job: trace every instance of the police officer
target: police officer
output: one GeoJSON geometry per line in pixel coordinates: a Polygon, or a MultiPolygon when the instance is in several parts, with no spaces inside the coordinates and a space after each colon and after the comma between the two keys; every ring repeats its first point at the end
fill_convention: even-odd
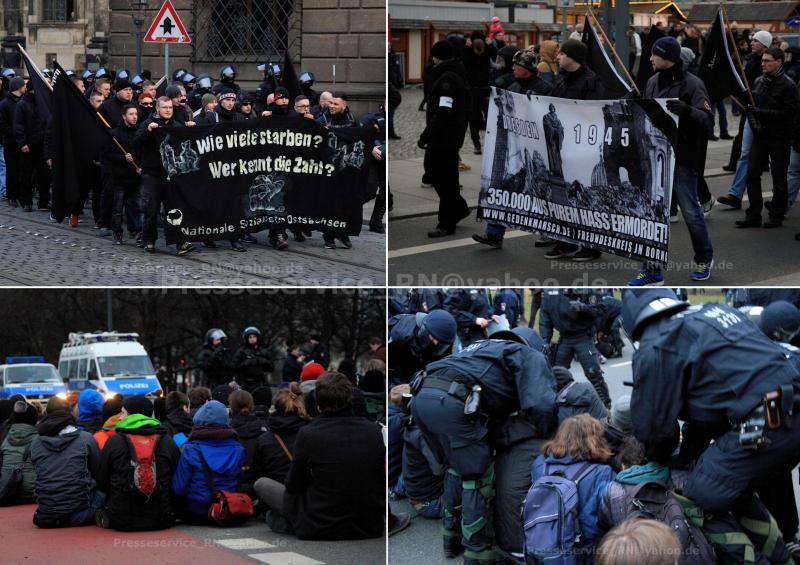
{"type": "Polygon", "coordinates": [[[205,74],[197,78],[194,88],[187,95],[188,102],[193,112],[196,112],[202,108],[202,98],[204,94],[211,93],[213,82],[212,78],[209,75],[205,74]]]}
{"type": "Polygon", "coordinates": [[[238,95],[241,89],[239,85],[235,82],[236,74],[235,68],[231,65],[227,65],[220,70],[220,82],[212,88],[212,93],[217,95],[226,87],[233,90],[238,95]]]}
{"type": "Polygon", "coordinates": [[[456,322],[451,314],[443,310],[435,310],[429,313],[401,314],[392,317],[388,322],[389,339],[388,344],[388,354],[392,361],[389,370],[389,380],[391,386],[408,383],[414,374],[424,368],[426,364],[450,354],[456,335],[456,322]]]}
{"type": "Polygon", "coordinates": [[[237,349],[233,357],[232,363],[237,375],[237,382],[246,390],[250,392],[260,386],[268,385],[267,378],[268,374],[274,367],[269,350],[262,342],[262,336],[260,331],[257,327],[249,326],[242,333],[243,345],[237,349]]]}
{"type": "Polygon", "coordinates": [[[474,341],[487,338],[486,329],[489,325],[491,319],[488,303],[485,296],[476,289],[450,289],[446,291],[445,300],[443,305],[444,309],[450,313],[456,321],[458,328],[458,336],[461,342],[463,348],[474,341]]]}
{"type": "Polygon", "coordinates": [[[623,297],[623,325],[631,340],[640,343],[633,357],[633,387],[631,410],[634,434],[645,446],[649,460],[668,462],[678,442],[678,418],[691,425],[692,438],[683,436],[684,443],[695,447],[697,461],[682,491],[707,513],[716,515],[732,511],[759,550],[763,550],[771,562],[787,562],[788,551],[764,506],[753,494],[754,481],[790,471],[800,461],[800,418],[792,416],[793,384],[800,382],[800,374],[778,346],[772,342],[738,310],[718,304],[690,307],[667,288],[635,292],[630,290],[623,297]]]}
{"type": "Polygon", "coordinates": [[[430,288],[413,288],[409,293],[407,297],[407,313],[414,314],[420,312],[428,313],[434,310],[444,308],[445,293],[442,289],[430,288]]]}
{"type": "Polygon", "coordinates": [[[475,342],[460,352],[430,364],[412,381],[412,414],[437,459],[447,464],[442,500],[443,508],[443,541],[445,557],[452,558],[464,551],[464,564],[495,563],[491,522],[494,494],[494,470],[487,423],[502,420],[511,413],[521,411],[542,437],[546,436],[555,426],[555,384],[552,372],[544,355],[536,349],[537,337],[534,331],[527,328],[516,328],[511,331],[496,332],[490,339],[475,342]]]}
{"type": "Polygon", "coordinates": [[[231,367],[229,360],[229,349],[224,345],[227,337],[223,330],[216,328],[212,328],[207,331],[205,338],[205,342],[198,355],[197,365],[203,372],[204,383],[207,387],[212,389],[217,386],[229,383],[232,380],[231,367]]]}
{"type": "Polygon", "coordinates": [[[431,53],[434,64],[431,79],[433,83],[427,99],[426,126],[418,141],[418,146],[425,150],[424,166],[425,176],[433,185],[439,198],[438,221],[436,228],[427,234],[432,238],[444,237],[454,233],[457,223],[470,215],[469,207],[460,193],[459,182],[459,150],[463,143],[467,125],[466,72],[460,59],[456,57],[454,45],[446,40],[440,40],[432,46],[431,53]]]}
{"type": "Polygon", "coordinates": [[[315,77],[313,73],[306,71],[302,71],[298,79],[301,89],[303,94],[308,97],[312,106],[318,105],[320,94],[312,88],[315,81],[315,77]]]}
{"type": "Polygon", "coordinates": [[[587,379],[591,382],[606,408],[610,409],[611,401],[607,385],[603,377],[593,340],[597,320],[595,308],[577,300],[578,296],[565,289],[548,289],[543,292],[539,326],[541,337],[547,342],[551,342],[554,327],[560,334],[554,365],[569,368],[573,357],[577,358],[583,369],[587,379]]]}
{"type": "Polygon", "coordinates": [[[255,92],[255,103],[256,101],[255,111],[259,114],[266,109],[268,97],[281,85],[276,75],[276,67],[280,75],[280,69],[279,65],[270,63],[261,63],[256,68],[263,73],[263,80],[258,86],[255,92]]]}
{"type": "Polygon", "coordinates": [[[95,82],[95,73],[89,69],[85,69],[81,75],[81,77],[85,90],[85,92],[87,99],[90,94],[95,82]]]}

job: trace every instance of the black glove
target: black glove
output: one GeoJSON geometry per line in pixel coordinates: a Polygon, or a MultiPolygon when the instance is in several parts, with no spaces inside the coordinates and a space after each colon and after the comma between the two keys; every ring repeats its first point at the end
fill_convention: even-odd
{"type": "Polygon", "coordinates": [[[422,149],[426,149],[427,147],[427,140],[420,138],[417,143],[418,147],[422,149]]]}
{"type": "Polygon", "coordinates": [[[680,100],[669,100],[666,104],[668,110],[669,110],[680,117],[687,116],[691,111],[691,106],[684,102],[680,100]]]}

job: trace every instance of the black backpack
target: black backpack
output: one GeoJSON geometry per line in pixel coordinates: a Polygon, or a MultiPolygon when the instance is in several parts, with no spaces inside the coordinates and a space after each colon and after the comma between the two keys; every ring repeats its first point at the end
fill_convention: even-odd
{"type": "Polygon", "coordinates": [[[667,525],[681,542],[682,555],[678,565],[702,565],[716,562],[715,552],[703,533],[697,526],[687,520],[684,514],[682,505],[673,496],[668,486],[659,481],[646,481],[637,485],[622,484],[626,494],[626,520],[633,519],[654,519],[667,525]]]}

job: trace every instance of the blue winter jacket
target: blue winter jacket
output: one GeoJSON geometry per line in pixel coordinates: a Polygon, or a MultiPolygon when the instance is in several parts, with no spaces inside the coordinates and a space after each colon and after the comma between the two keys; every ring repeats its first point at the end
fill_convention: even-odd
{"type": "MultiPolygon", "coordinates": [[[[598,464],[586,471],[578,484],[579,503],[580,505],[579,520],[583,537],[586,542],[590,543],[596,540],[600,534],[598,527],[598,506],[608,484],[615,479],[615,474],[612,468],[604,464],[598,464]]],[[[532,465],[531,476],[533,483],[543,475],[545,463],[547,463],[549,474],[564,466],[579,462],[579,459],[567,458],[557,458],[550,456],[539,455],[532,465]]]]}
{"type": "Polygon", "coordinates": [[[219,440],[191,440],[184,445],[178,465],[172,480],[172,491],[176,496],[186,497],[188,511],[192,514],[200,516],[207,515],[208,508],[213,498],[205,477],[198,452],[202,452],[212,472],[214,485],[217,490],[232,491],[238,490],[245,457],[245,449],[235,437],[219,440]]]}

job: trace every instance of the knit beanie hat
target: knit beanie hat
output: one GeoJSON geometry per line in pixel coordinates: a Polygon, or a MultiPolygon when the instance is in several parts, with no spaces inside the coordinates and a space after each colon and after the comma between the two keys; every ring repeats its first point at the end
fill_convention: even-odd
{"type": "Polygon", "coordinates": [[[114,85],[116,93],[126,88],[132,88],[132,84],[128,79],[124,78],[120,78],[115,81],[114,85]]]}
{"type": "Polygon", "coordinates": [[[681,46],[675,38],[670,36],[666,36],[658,39],[653,45],[652,49],[652,53],[666,60],[677,63],[681,61],[681,46]]]}
{"type": "Polygon", "coordinates": [[[325,372],[325,368],[320,364],[315,362],[311,362],[304,366],[301,373],[301,381],[303,382],[311,380],[315,380],[325,372]]]}
{"type": "Polygon", "coordinates": [[[431,55],[436,58],[442,60],[442,61],[452,59],[455,55],[455,50],[451,42],[444,40],[440,40],[433,45],[431,49],[431,55]]]}
{"type": "Polygon", "coordinates": [[[151,401],[143,395],[133,395],[135,396],[130,396],[124,399],[122,405],[128,413],[129,415],[136,414],[140,414],[145,416],[152,417],[154,409],[153,402],[151,401]]]}
{"type": "Polygon", "coordinates": [[[585,63],[588,49],[584,43],[578,40],[571,39],[564,42],[561,46],[561,51],[576,62],[582,65],[585,63]]]}
{"type": "Polygon", "coordinates": [[[13,412],[13,419],[14,423],[25,423],[34,426],[37,424],[38,414],[35,408],[31,405],[23,401],[18,401],[14,403],[13,412]]]}
{"type": "Polygon", "coordinates": [[[199,408],[193,418],[194,425],[212,425],[225,426],[229,425],[228,409],[221,403],[215,400],[211,400],[199,408]]]}
{"type": "Polygon", "coordinates": [[[760,30],[754,34],[753,38],[763,45],[768,48],[771,47],[773,38],[771,33],[765,30],[760,30]]]}

